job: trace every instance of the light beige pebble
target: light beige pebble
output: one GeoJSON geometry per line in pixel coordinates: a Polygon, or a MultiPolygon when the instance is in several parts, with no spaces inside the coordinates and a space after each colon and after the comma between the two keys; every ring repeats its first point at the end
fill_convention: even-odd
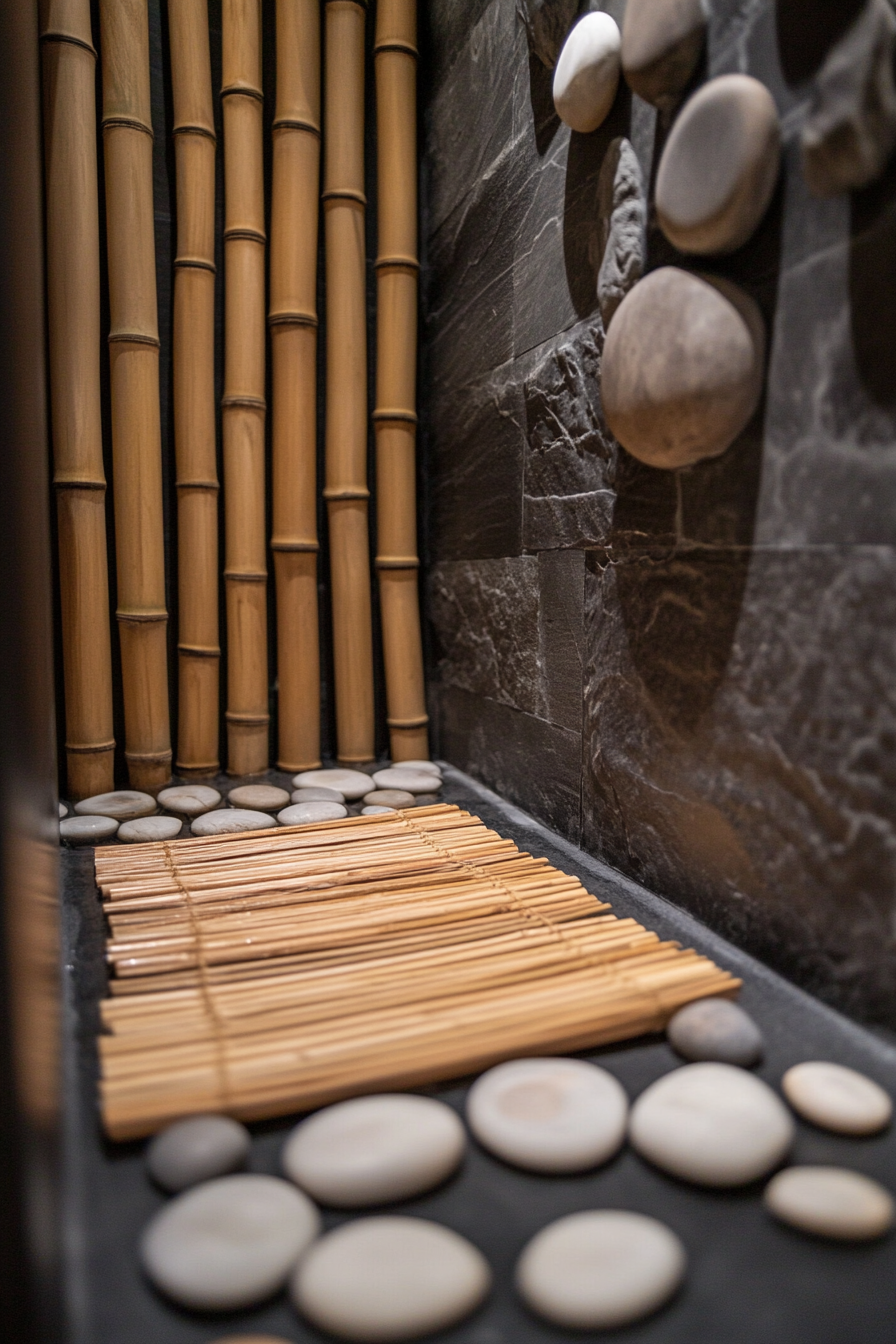
{"type": "Polygon", "coordinates": [[[157,803],[168,811],[191,818],[201,815],[217,807],[221,801],[221,793],[210,786],[192,784],[175,786],[162,790],[158,795],[157,803]]]}
{"type": "Polygon", "coordinates": [[[575,131],[587,134],[597,129],[606,118],[616,97],[620,74],[620,31],[614,19],[606,12],[584,14],[570,31],[558,58],[554,73],[552,91],[555,108],[562,121],[575,131]]]}
{"type": "Polygon", "coordinates": [[[345,797],[342,792],[334,788],[318,787],[301,787],[294,790],[290,796],[290,802],[297,803],[320,801],[344,803],[345,797]]]}
{"type": "Polygon", "coordinates": [[[292,781],[294,788],[311,787],[328,787],[338,790],[346,800],[353,801],[361,798],[371,790],[371,776],[363,772],[349,769],[334,768],[302,772],[294,776],[292,781]]]}
{"type": "Polygon", "coordinates": [[[356,1098],[327,1107],[301,1122],[287,1139],[281,1160],[285,1173],[319,1202],[339,1207],[357,1208],[409,1198],[442,1183],[461,1163],[467,1145],[463,1124],[451,1108],[432,1098],[410,1094],[385,1094],[356,1098]]]}
{"type": "Polygon", "coordinates": [[[404,791],[414,795],[435,792],[440,784],[440,780],[430,772],[407,768],[403,766],[396,766],[377,771],[372,778],[378,789],[404,791]]]}
{"type": "Polygon", "coordinates": [[[207,813],[195,819],[191,825],[192,836],[206,836],[272,828],[276,823],[270,815],[260,811],[229,808],[207,813]]]}
{"type": "Polygon", "coordinates": [[[165,1190],[175,1193],[208,1180],[232,1172],[244,1164],[250,1149],[250,1136],[248,1130],[236,1120],[220,1114],[193,1115],[172,1123],[154,1137],[147,1148],[146,1163],[149,1174],[165,1190]]]}
{"type": "Polygon", "coordinates": [[[58,805],[58,811],[59,819],[65,818],[68,813],[68,809],[65,804],[60,802],[58,805]]]}
{"type": "Polygon", "coordinates": [[[599,1210],[576,1213],[559,1219],[542,1230],[526,1245],[516,1268],[517,1289],[531,1309],[554,1324],[573,1329],[616,1329],[655,1312],[675,1293],[685,1275],[687,1256],[680,1239],[664,1224],[642,1214],[619,1210],[599,1210]]]}
{"type": "Polygon", "coordinates": [[[378,815],[394,813],[398,810],[394,807],[374,804],[362,807],[361,811],[361,815],[378,815]]]}
{"type": "Polygon", "coordinates": [[[494,1154],[520,1167],[547,1172],[569,1172],[585,1170],[606,1161],[617,1152],[624,1140],[629,1102],[621,1084],[605,1070],[586,1061],[564,1058],[515,1059],[490,1069],[474,1083],[468,1095],[466,1109],[468,1122],[477,1139],[494,1154]]]}
{"type": "Polygon", "coordinates": [[[764,331],[761,315],[752,299],[727,281],[703,278],[675,267],[660,267],[631,288],[616,310],[605,341],[601,377],[603,406],[612,432],[631,455],[654,467],[676,469],[723,453],[749,422],[761,395],[764,361],[764,331]]]}
{"type": "Polygon", "coordinates": [[[348,815],[346,806],[342,803],[323,801],[310,801],[290,805],[277,813],[277,821],[284,826],[302,825],[339,819],[348,815]]]}
{"type": "Polygon", "coordinates": [[[156,811],[156,800],[150,795],[143,792],[127,790],[120,790],[97,795],[79,802],[75,804],[75,812],[80,815],[105,816],[120,822],[150,815],[156,811]]]}
{"type": "Polygon", "coordinates": [[[119,823],[112,818],[101,816],[74,816],[62,820],[59,825],[61,839],[71,845],[94,845],[109,840],[115,836],[119,828],[119,823]]]}
{"type": "Polygon", "coordinates": [[[774,99],[761,82],[746,74],[727,74],[708,81],[689,99],[675,121],[664,148],[657,175],[655,199],[657,218],[668,239],[681,251],[700,254],[728,253],[743,245],[753,234],[770,203],[780,168],[780,130],[774,99]]]}
{"type": "Polygon", "coordinates": [[[621,63],[625,79],[634,92],[649,103],[668,111],[676,104],[697,67],[703,47],[707,23],[704,0],[628,0],[623,20],[621,46],[621,63]]]}
{"type": "Polygon", "coordinates": [[[118,839],[129,843],[156,842],[172,840],[180,834],[184,825],[179,817],[151,816],[123,823],[118,830],[118,839]]]}
{"type": "Polygon", "coordinates": [[[228,801],[232,807],[260,811],[277,812],[290,803],[290,795],[287,790],[267,784],[252,784],[237,787],[229,792],[228,801]]]}
{"type": "Polygon", "coordinates": [[[179,1305],[196,1310],[221,1311],[247,1307],[267,1299],[283,1286],[297,1261],[319,1232],[321,1218],[310,1199],[288,1182],[268,1175],[238,1174],[206,1182],[169,1201],[152,1220],[141,1238],[140,1255],[143,1266],[154,1285],[179,1305]]]}
{"type": "Polygon", "coordinates": [[[746,1184],[768,1174],[786,1156],[794,1137],[794,1123],[785,1106],[767,1084],[745,1070],[723,1063],[707,1062],[688,1065],[669,1073],[648,1087],[632,1106],[629,1127],[630,1141],[639,1154],[673,1175],[704,1186],[731,1187],[746,1184]]]}
{"type": "Polygon", "coordinates": [[[892,1115],[892,1100],[886,1091],[866,1075],[835,1063],[820,1061],[808,1061],[792,1067],[783,1076],[781,1086],[785,1096],[797,1113],[815,1125],[835,1132],[853,1135],[866,1135],[878,1132],[890,1122],[892,1115]]]}
{"type": "Polygon", "coordinates": [[[343,1339],[363,1341],[394,1341],[414,1339],[456,1324],[478,1307],[491,1288],[490,1266],[475,1246],[449,1228],[419,1218],[386,1216],[357,1219],[327,1234],[304,1255],[293,1276],[291,1290],[296,1307],[317,1326],[343,1339]]]}
{"type": "Polygon", "coordinates": [[[282,1337],[276,1337],[268,1335],[263,1335],[254,1334],[250,1335],[245,1335],[221,1337],[212,1342],[212,1344],[291,1344],[291,1342],[286,1340],[282,1337]]]}
{"type": "Polygon", "coordinates": [[[376,789],[364,796],[363,801],[368,806],[380,805],[393,809],[414,807],[416,803],[416,795],[404,790],[392,789],[376,789]]]}
{"type": "Polygon", "coordinates": [[[414,760],[391,762],[390,767],[404,768],[416,770],[428,771],[440,777],[442,773],[440,767],[434,762],[430,760],[414,759],[414,760]]]}
{"type": "Polygon", "coordinates": [[[782,1221],[801,1230],[826,1238],[854,1241],[875,1239],[888,1231],[893,1223],[894,1205],[890,1193],[877,1182],[857,1172],[842,1168],[818,1166],[796,1166],[780,1171],[765,1188],[764,1201],[769,1211],[782,1221]]]}

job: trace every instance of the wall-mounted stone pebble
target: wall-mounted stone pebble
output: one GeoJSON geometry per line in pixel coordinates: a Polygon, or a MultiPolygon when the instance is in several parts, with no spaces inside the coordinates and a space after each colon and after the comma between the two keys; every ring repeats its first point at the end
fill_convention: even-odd
{"type": "Polygon", "coordinates": [[[609,146],[603,160],[598,183],[597,252],[600,259],[597,283],[597,298],[605,331],[622,300],[641,277],[644,263],[644,245],[647,208],[640,165],[631,143],[623,137],[616,137],[609,146]]]}
{"type": "Polygon", "coordinates": [[[118,840],[130,843],[141,843],[167,841],[176,838],[184,828],[180,817],[158,816],[148,816],[121,824],[118,831],[118,840]]]}
{"type": "Polygon", "coordinates": [[[284,826],[301,825],[338,819],[348,815],[346,806],[340,803],[325,801],[310,801],[290,805],[277,813],[277,821],[284,826]]]}
{"type": "Polygon", "coordinates": [[[263,812],[233,808],[208,812],[192,821],[191,830],[193,835],[198,837],[270,828],[276,825],[274,818],[263,812]]]}
{"type": "Polygon", "coordinates": [[[685,1005],[674,1014],[667,1026],[668,1039],[677,1052],[685,1058],[693,1061],[714,1060],[744,1067],[752,1066],[761,1059],[763,1051],[762,1035],[752,1018],[738,1005],[726,999],[708,998],[685,1005]]]}
{"type": "Polygon", "coordinates": [[[609,1159],[623,1143],[628,1113],[628,1097],[618,1081],[605,1070],[580,1059],[538,1058],[508,1061],[484,1073],[471,1088],[467,1100],[467,1118],[473,1132],[482,1145],[501,1158],[520,1167],[547,1172],[571,1172],[589,1169],[609,1159]]]}
{"type": "Polygon", "coordinates": [[[623,21],[621,59],[623,73],[629,86],[642,98],[666,112],[675,106],[697,67],[705,43],[706,17],[703,0],[628,0],[623,21]]]}
{"type": "Polygon", "coordinates": [[[886,1091],[865,1075],[839,1064],[822,1061],[807,1061],[791,1068],[782,1076],[781,1087],[788,1101],[801,1116],[818,1126],[838,1133],[860,1135],[876,1133],[888,1125],[892,1116],[892,1100],[886,1091]]]}
{"type": "Polygon", "coordinates": [[[467,1317],[483,1300],[491,1285],[491,1272],[483,1256],[471,1243],[447,1227],[415,1217],[370,1217],[350,1222],[320,1239],[301,1260],[292,1279],[292,1295],[298,1309],[318,1327],[340,1338],[363,1341],[392,1341],[414,1339],[448,1327],[467,1317]]]}
{"type": "Polygon", "coordinates": [[[346,800],[355,801],[371,790],[371,777],[363,772],[347,769],[334,768],[302,772],[293,777],[292,783],[295,788],[314,787],[328,787],[339,791],[346,800]]]}
{"type": "Polygon", "coordinates": [[[750,420],[761,395],[764,359],[764,334],[761,316],[753,301],[730,283],[701,277],[674,267],[664,267],[650,273],[633,288],[618,307],[606,338],[601,373],[602,402],[607,421],[618,440],[634,457],[653,466],[674,469],[723,453],[750,420]]]}
{"type": "Polygon", "coordinates": [[[687,1259],[681,1240],[665,1225],[639,1213],[617,1210],[579,1212],[555,1221],[537,1234],[524,1249],[517,1266],[516,1281],[519,1292],[531,1309],[557,1326],[581,1330],[614,1329],[628,1325],[654,1312],[674,1294],[684,1277],[687,1259]]]}
{"type": "Polygon", "coordinates": [[[165,1190],[176,1193],[200,1182],[232,1172],[244,1164],[250,1148],[250,1135],[244,1126],[230,1117],[213,1114],[189,1117],[168,1126],[153,1138],[147,1149],[146,1162],[148,1173],[165,1190]]]}
{"type": "Polygon", "coordinates": [[[620,65],[620,33],[615,21],[608,13],[588,13],[575,24],[564,43],[555,67],[552,90],[555,108],[562,121],[575,131],[587,134],[597,129],[607,117],[615,99],[619,81],[620,65]]]}
{"type": "Polygon", "coordinates": [[[874,1239],[888,1231],[893,1223],[894,1205],[890,1193],[877,1182],[857,1172],[843,1168],[819,1166],[795,1166],[778,1173],[767,1186],[764,1195],[765,1206],[781,1221],[818,1236],[839,1240],[858,1241],[874,1239]]]}
{"type": "Polygon", "coordinates": [[[319,1233],[319,1212],[303,1193],[284,1180],[266,1175],[238,1174],[206,1182],[174,1198],[152,1219],[140,1242],[142,1266],[155,1286],[179,1305],[196,1310],[215,1311],[234,1310],[264,1301],[283,1286],[300,1256],[319,1233]]]}
{"type": "Polygon", "coordinates": [[[743,1185],[767,1174],[786,1156],[795,1134],[791,1116],[776,1094],[753,1074],[723,1063],[696,1063],[672,1071],[647,1088],[633,1105],[628,1132],[633,1146],[644,1157],[675,1176],[698,1184],[721,1187],[743,1185]]]}
{"type": "Polygon", "coordinates": [[[813,102],[801,134],[804,173],[811,190],[818,196],[829,196],[863,187],[879,177],[896,144],[896,84],[894,80],[894,53],[896,49],[896,18],[889,0],[869,0],[840,41],[832,48],[814,82],[813,102]]]}
{"type": "Polygon", "coordinates": [[[729,253],[744,244],[752,235],[766,211],[775,188],[780,165],[780,127],[774,100],[762,82],[744,74],[729,74],[711,80],[689,99],[675,121],[664,148],[657,175],[655,200],[658,222],[669,240],[681,251],[698,254],[729,253]]]}
{"type": "Polygon", "coordinates": [[[530,51],[549,69],[553,68],[571,26],[575,20],[578,10],[578,0],[517,0],[517,11],[525,27],[530,51]]]}
{"type": "Polygon", "coordinates": [[[193,784],[175,786],[162,790],[158,795],[157,801],[165,810],[190,818],[201,815],[217,807],[222,800],[219,791],[209,786],[193,784]]]}
{"type": "Polygon", "coordinates": [[[62,820],[59,826],[61,839],[71,845],[75,846],[100,844],[113,838],[119,829],[119,823],[112,818],[101,816],[74,816],[62,820]]]}
{"type": "Polygon", "coordinates": [[[156,811],[156,800],[150,795],[141,791],[118,790],[91,797],[75,804],[75,812],[80,815],[101,816],[113,818],[119,822],[149,815],[156,811]]]}
{"type": "Polygon", "coordinates": [[[375,772],[373,779],[378,789],[396,789],[416,795],[435,791],[439,786],[441,780],[428,771],[408,768],[401,766],[395,766],[375,772]]]}
{"type": "Polygon", "coordinates": [[[465,1130],[453,1109],[432,1098],[410,1094],[387,1094],[357,1098],[328,1107],[300,1123],[287,1140],[282,1157],[283,1170],[317,1201],[339,1207],[362,1207],[405,1199],[429,1189],[445,1180],[459,1166],[466,1148],[465,1130]]]}

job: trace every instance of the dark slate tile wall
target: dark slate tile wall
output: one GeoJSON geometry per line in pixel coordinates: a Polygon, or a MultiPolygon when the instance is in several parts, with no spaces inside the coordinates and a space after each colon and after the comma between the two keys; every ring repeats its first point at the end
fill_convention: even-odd
{"type": "MultiPolygon", "coordinates": [[[[667,132],[650,108],[623,89],[606,125],[589,137],[569,133],[552,112],[549,73],[530,57],[513,0],[431,0],[424,67],[424,488],[431,696],[437,750],[567,835],[695,913],[796,980],[860,1019],[896,1028],[896,172],[862,192],[828,201],[811,199],[800,172],[798,136],[824,46],[849,18],[828,0],[716,0],[703,77],[742,69],[764,80],[776,99],[786,139],[782,182],[764,223],[740,252],[705,266],[742,284],[762,307],[769,336],[767,392],[751,424],[723,458],[670,474],[635,463],[614,441],[603,420],[599,384],[603,332],[596,304],[596,185],[603,157],[614,135],[629,135],[649,181],[667,132]]],[[[680,259],[649,222],[648,268],[680,259]]],[[[621,19],[621,2],[602,4],[621,19]]]]}

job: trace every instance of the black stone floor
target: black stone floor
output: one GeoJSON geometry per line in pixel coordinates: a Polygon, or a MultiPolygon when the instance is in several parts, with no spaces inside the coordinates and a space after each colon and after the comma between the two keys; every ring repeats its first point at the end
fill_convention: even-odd
{"type": "MultiPolygon", "coordinates": [[[[896,1234],[871,1245],[849,1246],[815,1240],[774,1223],[761,1207],[761,1184],[734,1192],[711,1192],[688,1186],[651,1168],[627,1149],[595,1173],[568,1178],[521,1174],[472,1145],[462,1171],[435,1192],[393,1208],[446,1223],[481,1247],[494,1269],[494,1289],[481,1311],[455,1329],[430,1338],[440,1344],[539,1344],[549,1340],[597,1338],[636,1344],[892,1344],[896,1337],[896,1234]],[[578,1336],[551,1329],[528,1314],[513,1293],[513,1267],[521,1248],[538,1229],[563,1214],[594,1207],[627,1208],[658,1217],[680,1234],[690,1258],[686,1282],[674,1302],[648,1321],[624,1330],[578,1336]]],[[[93,881],[92,850],[63,853],[68,994],[67,1241],[72,1269],[69,1282],[70,1344],[206,1344],[228,1334],[269,1333],[303,1344],[326,1339],[299,1320],[283,1295],[258,1309],[216,1318],[183,1312],[165,1303],[142,1278],[135,1252],[139,1233],[165,1197],[151,1186],[142,1169],[142,1144],[110,1145],[101,1137],[94,1100],[96,1003],[103,990],[102,918],[93,881]]],[[[613,872],[458,772],[447,767],[443,797],[473,810],[498,831],[582,879],[589,890],[659,932],[705,952],[745,981],[741,1001],[761,1025],[768,1047],[759,1074],[775,1087],[786,1067],[803,1059],[824,1058],[856,1066],[896,1094],[896,1047],[834,1013],[742,953],[671,904],[613,872]]],[[[896,1189],[896,1131],[862,1140],[833,1137],[800,1122],[792,1161],[848,1165],[896,1189]]],[[[587,1054],[618,1077],[632,1098],[679,1062],[661,1037],[651,1037],[587,1054]]],[[[279,1149],[294,1119],[255,1126],[250,1169],[277,1174],[279,1149]]],[[[469,1078],[431,1091],[461,1111],[469,1078]]],[[[352,1215],[325,1213],[328,1228],[352,1215]]]]}

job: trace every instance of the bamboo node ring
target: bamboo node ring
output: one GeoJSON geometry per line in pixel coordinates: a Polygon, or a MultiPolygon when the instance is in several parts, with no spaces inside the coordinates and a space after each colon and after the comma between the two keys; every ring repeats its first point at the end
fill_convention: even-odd
{"type": "Polygon", "coordinates": [[[321,199],[326,204],[337,201],[345,201],[357,203],[366,208],[367,202],[366,196],[362,191],[350,188],[330,188],[322,192],[321,199]]]}
{"type": "Polygon", "coordinates": [[[227,710],[225,713],[225,718],[228,722],[250,726],[266,726],[270,721],[270,714],[244,714],[234,711],[227,710]]]}
{"type": "Polygon", "coordinates": [[[161,344],[158,336],[145,333],[111,331],[107,338],[109,343],[141,344],[158,348],[161,344]]]}
{"type": "Polygon", "coordinates": [[[226,228],[223,233],[224,242],[239,239],[256,242],[262,245],[266,243],[267,237],[265,232],[255,229],[237,226],[235,227],[226,228]]]}
{"type": "Polygon", "coordinates": [[[393,52],[407,54],[417,59],[419,54],[416,46],[407,40],[399,38],[384,38],[374,44],[374,56],[387,52],[393,52]]]}
{"type": "Polygon", "coordinates": [[[221,97],[244,96],[252,98],[258,101],[263,101],[263,92],[258,88],[247,83],[237,83],[221,88],[221,97]]]}
{"type": "Polygon", "coordinates": [[[322,493],[324,498],[328,500],[349,500],[354,499],[365,500],[369,498],[370,494],[369,490],[365,487],[354,486],[344,487],[334,486],[336,487],[325,487],[322,493]]]}
{"type": "Polygon", "coordinates": [[[103,131],[118,127],[134,129],[149,135],[152,140],[155,136],[152,127],[137,117],[115,114],[103,118],[101,123],[103,131]]]}
{"type": "Polygon", "coordinates": [[[151,765],[153,764],[162,765],[170,764],[172,757],[172,751],[170,749],[160,752],[141,752],[125,751],[125,756],[128,762],[142,762],[151,765]]]}
{"type": "Polygon", "coordinates": [[[418,259],[410,255],[379,256],[374,263],[374,268],[378,270],[395,269],[412,271],[416,273],[420,271],[420,263],[418,259]]]}
{"type": "Polygon", "coordinates": [[[98,53],[91,43],[75,35],[59,31],[48,31],[40,34],[40,42],[48,44],[56,42],[73,45],[83,49],[92,55],[95,61],[98,53]]]}
{"type": "Polygon", "coordinates": [[[387,718],[387,725],[392,728],[405,729],[415,729],[427,726],[430,720],[428,715],[424,715],[411,718],[387,718]]]}
{"type": "Polygon", "coordinates": [[[220,484],[215,480],[197,480],[176,481],[176,488],[179,490],[183,489],[202,490],[217,492],[220,490],[220,484]]]}
{"type": "Polygon", "coordinates": [[[375,560],[375,568],[379,570],[390,570],[413,569],[419,568],[420,562],[418,556],[378,556],[375,560]]]}
{"type": "Polygon", "coordinates": [[[299,539],[295,540],[279,539],[275,538],[271,540],[271,549],[280,552],[315,552],[319,551],[319,541],[311,539],[307,540],[299,539]]]}
{"type": "Polygon", "coordinates": [[[290,118],[276,118],[271,126],[274,132],[282,130],[294,130],[303,131],[313,135],[318,138],[322,137],[320,127],[312,122],[306,120],[290,118]]]}
{"type": "Polygon", "coordinates": [[[75,477],[56,474],[53,481],[54,489],[79,489],[105,491],[107,482],[102,478],[75,477]]]}
{"type": "Polygon", "coordinates": [[[179,653],[190,656],[216,659],[220,658],[220,648],[216,646],[202,646],[179,643],[177,646],[179,653]]]}
{"type": "Polygon", "coordinates": [[[269,314],[268,321],[269,326],[303,326],[317,328],[319,324],[317,316],[312,313],[297,311],[285,312],[273,312],[269,314]]]}
{"type": "Polygon", "coordinates": [[[167,622],[169,613],[165,610],[149,611],[141,612],[116,609],[116,618],[120,623],[129,624],[159,623],[167,622]]]}
{"type": "Polygon", "coordinates": [[[116,744],[114,738],[103,742],[82,744],[65,743],[65,748],[66,752],[78,754],[103,753],[110,752],[114,750],[116,744]]]}
{"type": "Polygon", "coordinates": [[[185,123],[180,125],[176,125],[173,129],[173,136],[190,134],[201,136],[210,140],[214,143],[218,143],[214,130],[200,124],[185,123]]]}
{"type": "Polygon", "coordinates": [[[234,394],[228,394],[223,397],[221,403],[222,408],[231,407],[238,407],[263,411],[266,411],[266,400],[262,398],[244,395],[234,394]]]}
{"type": "Polygon", "coordinates": [[[417,414],[412,410],[393,408],[378,408],[373,411],[372,418],[374,422],[383,422],[394,421],[410,423],[415,425],[419,422],[417,414]]]}
{"type": "Polygon", "coordinates": [[[267,571],[247,571],[231,569],[224,569],[224,575],[225,579],[230,581],[251,582],[265,583],[268,577],[267,571]]]}
{"type": "Polygon", "coordinates": [[[204,259],[186,256],[186,257],[177,256],[173,264],[175,268],[181,268],[202,269],[215,274],[217,269],[215,264],[204,259]]]}

